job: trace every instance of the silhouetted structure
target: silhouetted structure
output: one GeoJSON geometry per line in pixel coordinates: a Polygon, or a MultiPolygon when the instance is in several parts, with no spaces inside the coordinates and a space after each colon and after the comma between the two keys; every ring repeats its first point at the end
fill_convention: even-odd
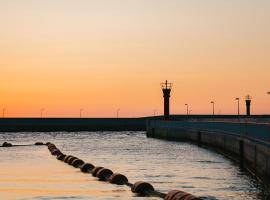
{"type": "Polygon", "coordinates": [[[170,94],[172,86],[172,83],[168,83],[167,79],[165,83],[161,83],[162,91],[163,91],[164,103],[164,119],[167,120],[169,119],[170,114],[169,107],[170,109],[169,102],[170,94]]]}
{"type": "Polygon", "coordinates": [[[247,95],[246,98],[245,102],[246,100],[246,115],[249,116],[250,116],[250,110],[251,100],[251,96],[249,95],[247,95]]]}

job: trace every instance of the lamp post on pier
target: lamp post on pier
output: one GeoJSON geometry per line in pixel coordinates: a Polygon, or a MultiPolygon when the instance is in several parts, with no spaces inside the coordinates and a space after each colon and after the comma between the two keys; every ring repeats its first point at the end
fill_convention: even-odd
{"type": "Polygon", "coordinates": [[[213,101],[209,102],[212,104],[212,113],[214,117],[215,114],[215,102],[213,101]]]}
{"type": "Polygon", "coordinates": [[[119,113],[120,109],[119,107],[116,111],[116,117],[119,118],[119,113]]]}
{"type": "Polygon", "coordinates": [[[235,100],[237,101],[237,105],[238,111],[237,109],[238,113],[237,111],[238,114],[238,118],[240,114],[240,111],[239,104],[240,98],[238,96],[235,100]]]}
{"type": "Polygon", "coordinates": [[[40,118],[44,118],[43,117],[44,108],[40,109],[40,118]]]}
{"type": "Polygon", "coordinates": [[[82,107],[80,110],[80,118],[82,118],[82,113],[84,110],[82,107]]]}
{"type": "Polygon", "coordinates": [[[6,118],[5,117],[6,108],[3,108],[2,111],[2,118],[6,118]]]}
{"type": "Polygon", "coordinates": [[[156,111],[158,110],[154,109],[153,111],[153,115],[155,118],[156,115],[156,111]]]}
{"type": "Polygon", "coordinates": [[[187,104],[185,104],[186,108],[186,112],[188,116],[189,114],[189,105],[187,104]]]}

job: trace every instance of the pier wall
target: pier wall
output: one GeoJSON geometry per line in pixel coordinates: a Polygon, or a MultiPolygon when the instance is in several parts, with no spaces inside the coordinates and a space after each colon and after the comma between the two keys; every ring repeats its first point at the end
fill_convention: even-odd
{"type": "Polygon", "coordinates": [[[241,166],[245,168],[262,180],[269,186],[270,182],[270,124],[264,123],[225,122],[218,122],[212,121],[208,122],[204,121],[203,122],[175,121],[149,120],[147,123],[147,136],[149,137],[180,141],[189,141],[200,145],[212,147],[230,156],[239,162],[241,166]]]}
{"type": "Polygon", "coordinates": [[[0,132],[24,132],[22,131],[29,132],[27,131],[34,132],[39,132],[62,131],[146,131],[146,118],[0,118],[0,132]]]}

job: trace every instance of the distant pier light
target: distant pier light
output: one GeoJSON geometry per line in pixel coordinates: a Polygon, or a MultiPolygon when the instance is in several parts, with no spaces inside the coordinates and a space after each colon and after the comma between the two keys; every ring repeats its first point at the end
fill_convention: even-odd
{"type": "Polygon", "coordinates": [[[153,111],[153,115],[155,118],[157,110],[158,109],[154,109],[153,111]]]}
{"type": "Polygon", "coordinates": [[[119,115],[120,109],[119,107],[116,111],[116,118],[119,118],[119,115]]]}
{"type": "Polygon", "coordinates": [[[189,115],[189,105],[187,104],[185,104],[186,108],[186,114],[189,115]]]}
{"type": "Polygon", "coordinates": [[[234,99],[237,101],[237,111],[238,117],[240,114],[240,105],[239,107],[240,102],[239,104],[240,98],[238,97],[234,99]]]}
{"type": "Polygon", "coordinates": [[[80,110],[79,116],[81,117],[79,118],[82,118],[82,114],[84,110],[82,107],[80,110]]]}
{"type": "Polygon", "coordinates": [[[209,102],[212,104],[212,114],[215,115],[215,102],[213,101],[209,102]]]}
{"type": "Polygon", "coordinates": [[[246,105],[246,115],[249,116],[250,116],[251,112],[250,114],[251,99],[251,96],[249,95],[247,95],[245,99],[246,105]]]}
{"type": "Polygon", "coordinates": [[[43,108],[41,109],[40,110],[40,118],[43,118],[43,114],[45,109],[43,108]]]}
{"type": "Polygon", "coordinates": [[[164,104],[164,119],[167,120],[169,119],[170,115],[170,101],[169,103],[171,88],[172,90],[172,83],[168,83],[167,79],[164,83],[161,83],[161,87],[163,92],[164,104]]]}
{"type": "Polygon", "coordinates": [[[5,118],[6,108],[3,108],[2,111],[2,118],[5,118]]]}

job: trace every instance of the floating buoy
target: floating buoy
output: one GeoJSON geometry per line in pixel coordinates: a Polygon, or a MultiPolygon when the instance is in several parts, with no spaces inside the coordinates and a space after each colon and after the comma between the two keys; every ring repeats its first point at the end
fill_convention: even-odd
{"type": "Polygon", "coordinates": [[[76,159],[72,161],[71,165],[76,168],[77,168],[83,165],[84,163],[84,161],[80,159],[76,159]]]}
{"type": "Polygon", "coordinates": [[[47,145],[49,147],[47,148],[56,147],[54,144],[50,143],[47,145]]]}
{"type": "Polygon", "coordinates": [[[58,148],[54,147],[56,146],[51,146],[47,148],[51,151],[58,148]]]}
{"type": "Polygon", "coordinates": [[[147,195],[147,192],[150,191],[154,191],[154,187],[149,183],[140,181],[135,183],[134,183],[132,187],[131,186],[131,190],[133,193],[137,193],[143,195],[147,195]]]}
{"type": "Polygon", "coordinates": [[[2,147],[12,147],[13,145],[11,143],[5,142],[2,144],[2,147]]]}
{"type": "MultiPolygon", "coordinates": [[[[73,166],[76,168],[80,168],[81,171],[85,173],[92,173],[92,175],[102,181],[108,181],[113,184],[121,185],[125,185],[131,187],[131,192],[139,194],[145,196],[151,196],[158,197],[162,198],[166,200],[201,200],[201,198],[197,197],[185,192],[178,190],[173,190],[166,194],[156,191],[153,186],[149,183],[140,181],[133,184],[128,182],[127,177],[122,174],[114,173],[109,169],[102,167],[96,167],[92,164],[88,163],[84,163],[84,161],[78,158],[71,155],[66,155],[61,152],[53,143],[47,142],[46,144],[51,154],[57,156],[57,159],[63,161],[68,164],[73,166]]],[[[11,143],[4,142],[3,145],[5,147],[13,146],[11,143]]],[[[36,142],[35,145],[44,145],[40,142],[36,142]]]]}
{"type": "Polygon", "coordinates": [[[70,159],[76,158],[77,157],[71,156],[64,161],[67,163],[68,163],[70,159]]]}
{"type": "Polygon", "coordinates": [[[109,180],[110,182],[110,183],[119,185],[123,185],[127,183],[128,183],[128,181],[127,177],[123,175],[118,173],[115,173],[111,175],[109,180]]]}
{"type": "Polygon", "coordinates": [[[185,192],[178,190],[173,190],[171,191],[166,195],[164,199],[167,200],[199,200],[201,199],[197,197],[185,192]]]}
{"type": "Polygon", "coordinates": [[[65,162],[67,162],[67,159],[74,156],[70,155],[66,155],[64,159],[62,160],[65,162]]]}
{"type": "Polygon", "coordinates": [[[58,156],[57,154],[57,159],[63,161],[63,159],[64,159],[66,155],[64,154],[59,154],[58,156]]]}
{"type": "Polygon", "coordinates": [[[89,163],[87,163],[83,164],[81,167],[80,165],[80,170],[85,173],[91,173],[91,172],[95,167],[95,166],[89,163]]]}
{"type": "Polygon", "coordinates": [[[74,160],[79,158],[75,157],[72,157],[68,159],[67,163],[70,165],[71,165],[74,160]]]}
{"type": "Polygon", "coordinates": [[[100,181],[105,181],[109,180],[109,177],[114,173],[109,169],[105,168],[101,168],[100,171],[99,169],[96,175],[97,179],[98,177],[100,181]]]}
{"type": "Polygon", "coordinates": [[[51,151],[51,154],[55,156],[62,154],[62,153],[59,149],[55,149],[51,151]]]}
{"type": "Polygon", "coordinates": [[[100,169],[105,168],[103,167],[95,167],[94,170],[93,168],[91,172],[94,177],[96,177],[97,173],[100,169]]]}

